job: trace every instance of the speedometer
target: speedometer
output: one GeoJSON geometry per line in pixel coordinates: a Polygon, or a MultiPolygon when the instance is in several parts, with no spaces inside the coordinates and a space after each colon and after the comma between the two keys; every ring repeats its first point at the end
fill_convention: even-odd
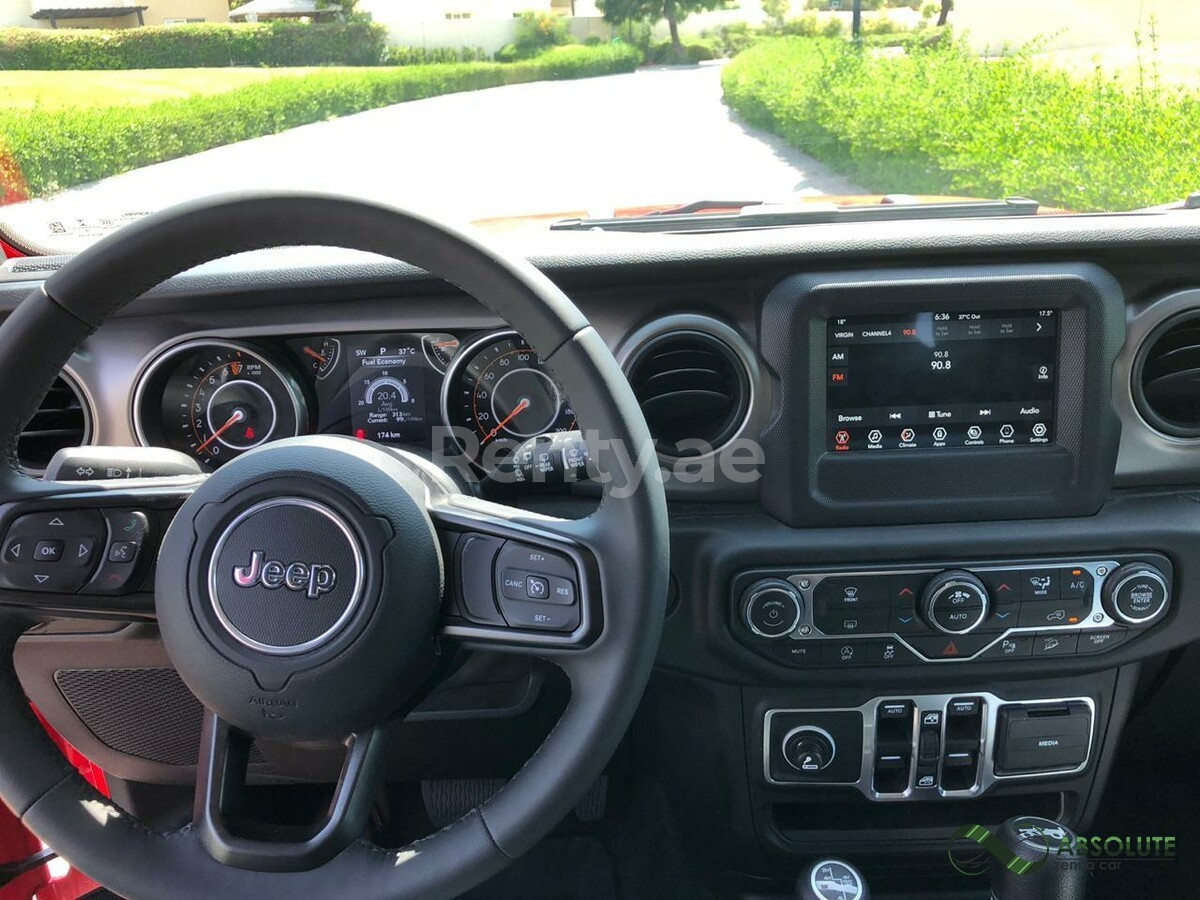
{"type": "Polygon", "coordinates": [[[248,450],[276,439],[298,435],[306,423],[305,406],[298,384],[283,370],[258,351],[236,343],[205,340],[180,345],[155,361],[139,382],[135,398],[135,426],[142,443],[173,448],[196,458],[212,469],[248,450]]]}
{"type": "Polygon", "coordinates": [[[453,430],[460,448],[481,468],[490,470],[527,439],[549,433],[568,431],[576,427],[574,410],[558,383],[523,337],[513,330],[488,335],[456,353],[445,379],[442,399],[444,420],[453,430]]]}

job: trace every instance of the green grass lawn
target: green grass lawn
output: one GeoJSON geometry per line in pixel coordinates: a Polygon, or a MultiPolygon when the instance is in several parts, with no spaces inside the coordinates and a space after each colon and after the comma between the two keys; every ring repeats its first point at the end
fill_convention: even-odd
{"type": "MultiPolygon", "coordinates": [[[[159,101],[215,94],[278,78],[346,71],[332,67],[300,67],[296,68],[199,68],[108,71],[0,71],[0,108],[21,109],[39,106],[45,109],[84,107],[88,108],[141,106],[159,101]]],[[[366,72],[372,69],[359,67],[353,71],[366,72]]]]}
{"type": "Polygon", "coordinates": [[[63,71],[12,71],[0,73],[0,205],[41,196],[159,162],[341,116],[418,99],[534,81],[581,78],[631,72],[642,62],[641,50],[625,45],[556,47],[531,59],[508,64],[485,62],[384,67],[63,71]]]}

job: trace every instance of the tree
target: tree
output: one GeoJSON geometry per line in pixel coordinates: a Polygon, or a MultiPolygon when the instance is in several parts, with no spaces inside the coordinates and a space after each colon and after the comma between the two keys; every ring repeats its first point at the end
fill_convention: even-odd
{"type": "Polygon", "coordinates": [[[938,18],[936,24],[938,26],[946,26],[948,17],[954,6],[953,0],[940,0],[940,9],[938,18]]]}
{"type": "Polygon", "coordinates": [[[785,18],[790,9],[790,0],[762,0],[761,4],[764,14],[774,22],[778,26],[782,26],[785,18]]]}
{"type": "Polygon", "coordinates": [[[641,20],[646,20],[652,23],[665,19],[668,25],[675,56],[680,60],[683,56],[683,49],[679,34],[678,24],[693,12],[715,9],[725,5],[726,0],[598,0],[598,4],[603,12],[605,20],[615,25],[641,20]]]}

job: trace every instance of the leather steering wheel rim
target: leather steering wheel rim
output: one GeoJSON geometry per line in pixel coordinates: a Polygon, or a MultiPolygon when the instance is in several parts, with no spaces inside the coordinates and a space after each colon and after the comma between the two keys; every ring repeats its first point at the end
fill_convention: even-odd
{"type": "MultiPolygon", "coordinates": [[[[631,721],[652,667],[662,625],[668,574],[666,503],[661,480],[625,470],[620,460],[638,459],[651,440],[638,405],[612,353],[569,299],[530,263],[509,258],[475,236],[410,212],[374,202],[317,194],[241,194],[189,203],[146,218],[99,241],[56,272],[0,326],[0,380],[7,396],[0,409],[0,509],[64,494],[64,487],[27,477],[16,460],[16,439],[60,369],[85,338],[124,305],[171,276],[207,261],[245,251],[281,246],[332,245],[399,258],[439,276],[474,297],[519,331],[553,370],[587,427],[606,440],[624,442],[627,454],[602,453],[595,461],[606,483],[603,502],[579,529],[597,563],[603,628],[586,649],[554,658],[569,671],[572,692],[566,710],[537,752],[497,796],[452,825],[397,852],[357,839],[326,863],[307,871],[270,872],[230,867],[208,854],[192,824],[167,834],[150,830],[98,794],[67,764],[34,718],[12,666],[12,645],[39,613],[11,605],[0,609],[4,641],[0,680],[0,797],[29,828],[90,877],[129,898],[185,897],[286,898],[338,895],[351,887],[357,899],[452,897],[487,879],[530,848],[564,816],[607,763],[631,721]]],[[[69,493],[82,504],[101,487],[74,482],[69,493]]]]}

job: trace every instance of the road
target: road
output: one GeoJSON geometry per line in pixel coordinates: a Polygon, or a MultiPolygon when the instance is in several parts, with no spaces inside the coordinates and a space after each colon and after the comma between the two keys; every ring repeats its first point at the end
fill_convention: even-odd
{"type": "Polygon", "coordinates": [[[720,64],[695,67],[646,69],[630,74],[573,81],[524,84],[409,102],[303,127],[158,164],[6,210],[19,232],[61,246],[87,240],[89,229],[102,217],[150,211],[203,194],[237,189],[302,188],[362,195],[426,210],[456,222],[498,216],[580,210],[602,213],[620,206],[712,199],[777,199],[795,189],[810,194],[859,192],[856,187],[776,138],[741,125],[721,102],[720,64]]]}

